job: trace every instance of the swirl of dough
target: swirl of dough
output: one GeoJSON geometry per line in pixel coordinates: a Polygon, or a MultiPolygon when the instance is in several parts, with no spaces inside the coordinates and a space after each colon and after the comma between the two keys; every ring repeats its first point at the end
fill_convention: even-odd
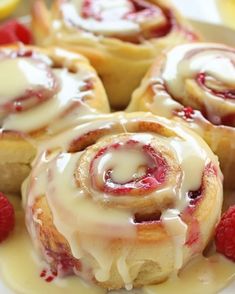
{"type": "Polygon", "coordinates": [[[1,100],[0,109],[1,126],[4,131],[11,131],[22,132],[30,134],[38,134],[46,135],[55,133],[78,123],[78,120],[87,115],[97,115],[101,112],[108,112],[109,107],[105,93],[101,83],[94,70],[87,62],[85,58],[80,55],[57,48],[40,49],[36,47],[18,46],[13,47],[2,47],[0,50],[0,78],[4,81],[0,88],[0,96],[1,100]]]}
{"type": "Polygon", "coordinates": [[[1,52],[0,57],[0,77],[1,81],[4,81],[1,86],[0,93],[1,102],[0,107],[0,113],[11,113],[25,111],[49,99],[57,93],[59,83],[56,77],[51,70],[49,62],[45,62],[45,58],[39,58],[41,57],[29,50],[28,51],[22,52],[1,52]],[[14,82],[14,86],[12,86],[13,80],[14,82]]]}
{"type": "Polygon", "coordinates": [[[0,190],[6,192],[15,193],[19,193],[21,184],[30,171],[30,166],[36,152],[36,147],[41,141],[70,127],[81,123],[88,120],[90,116],[97,116],[101,113],[109,112],[109,104],[102,84],[94,69],[91,67],[86,59],[80,55],[55,47],[42,48],[17,44],[19,45],[5,46],[0,48],[0,77],[1,81],[0,92],[0,183],[0,190]]]}
{"type": "Polygon", "coordinates": [[[213,44],[198,44],[196,45],[186,45],[177,47],[168,53],[166,63],[162,75],[163,80],[169,93],[179,102],[186,106],[190,106],[201,111],[214,125],[224,124],[230,126],[235,126],[235,50],[226,46],[213,44]]]}
{"type": "Polygon", "coordinates": [[[65,20],[71,25],[77,26],[81,30],[92,33],[110,37],[114,37],[122,40],[135,43],[139,43],[152,38],[162,37],[168,34],[172,28],[176,23],[173,16],[168,9],[158,6],[148,1],[142,0],[120,0],[113,2],[101,0],[85,0],[79,2],[77,9],[70,3],[64,3],[61,7],[65,20]]]}
{"type": "Polygon", "coordinates": [[[56,44],[71,49],[84,55],[88,58],[96,69],[102,80],[110,101],[112,107],[116,109],[120,109],[126,106],[132,93],[151,64],[154,58],[165,49],[181,43],[198,40],[199,36],[194,32],[190,26],[170,3],[164,0],[117,0],[113,1],[105,0],[56,0],[49,9],[42,0],[37,0],[34,5],[33,14],[33,30],[35,38],[38,44],[45,46],[52,44],[56,44]]]}
{"type": "Polygon", "coordinates": [[[222,194],[221,175],[217,159],[205,143],[196,135],[177,123],[145,113],[136,113],[130,114],[116,113],[74,128],[54,138],[43,146],[30,175],[23,188],[23,194],[26,210],[28,230],[45,258],[53,268],[61,273],[72,272],[87,280],[91,280],[108,289],[130,288],[163,281],[175,270],[179,270],[195,253],[202,252],[210,238],[221,210],[222,194]]]}
{"type": "Polygon", "coordinates": [[[150,111],[155,114],[180,121],[198,133],[208,143],[211,148],[218,156],[221,163],[221,167],[225,180],[225,186],[229,188],[234,188],[233,171],[235,167],[235,149],[233,143],[235,139],[235,49],[221,44],[211,43],[192,43],[177,46],[159,56],[155,61],[143,80],[141,86],[133,93],[132,100],[127,110],[130,111],[150,111]]]}

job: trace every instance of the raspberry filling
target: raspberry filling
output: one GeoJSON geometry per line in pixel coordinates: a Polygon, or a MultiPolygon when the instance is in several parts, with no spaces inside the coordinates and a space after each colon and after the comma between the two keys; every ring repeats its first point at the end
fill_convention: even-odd
{"type": "Polygon", "coordinates": [[[56,278],[58,274],[57,271],[47,270],[49,269],[43,269],[40,274],[40,277],[45,280],[45,282],[51,283],[49,282],[51,282],[56,278]]]}
{"type": "Polygon", "coordinates": [[[196,204],[201,197],[202,195],[202,191],[201,187],[197,190],[193,191],[189,191],[188,193],[188,197],[190,200],[190,204],[192,205],[196,205],[196,204]]]}
{"type": "Polygon", "coordinates": [[[224,125],[231,126],[235,127],[235,112],[234,114],[230,114],[222,117],[221,119],[221,123],[224,125]]]}
{"type": "Polygon", "coordinates": [[[83,18],[92,18],[99,21],[111,19],[112,14],[115,12],[115,18],[124,19],[130,19],[135,21],[139,21],[162,14],[162,10],[159,8],[143,0],[129,0],[123,1],[119,5],[112,7],[114,8],[109,7],[109,10],[104,9],[102,4],[103,0],[84,0],[82,4],[81,14],[83,18]]]}
{"type": "Polygon", "coordinates": [[[218,81],[214,78],[210,76],[205,73],[199,73],[196,78],[197,81],[199,85],[205,89],[210,93],[213,95],[214,95],[223,99],[235,99],[235,87],[234,89],[230,88],[224,88],[223,84],[218,81]]]}
{"type": "MultiPolygon", "coordinates": [[[[91,18],[97,21],[118,20],[128,20],[137,23],[142,27],[142,23],[147,22],[153,22],[149,26],[145,26],[142,28],[144,36],[147,39],[157,37],[162,37],[168,34],[171,29],[173,22],[173,18],[170,12],[157,6],[143,0],[129,0],[123,1],[118,5],[113,7],[109,6],[108,9],[105,9],[102,4],[103,0],[84,0],[82,4],[81,12],[81,16],[85,19],[91,18]]],[[[121,36],[117,36],[118,38],[122,38],[121,36]]]]}
{"type": "Polygon", "coordinates": [[[144,21],[148,21],[150,17],[151,18],[158,18],[164,20],[159,26],[154,26],[150,28],[149,37],[151,38],[158,37],[162,37],[168,34],[170,31],[174,22],[174,20],[173,16],[170,11],[163,9],[145,1],[141,0],[132,0],[133,7],[134,7],[133,11],[125,16],[127,20],[128,19],[139,22],[140,23],[144,21]]]}
{"type": "Polygon", "coordinates": [[[91,179],[93,188],[100,190],[103,192],[117,196],[133,195],[140,195],[152,192],[165,182],[168,165],[160,153],[153,148],[150,144],[144,144],[137,141],[130,140],[123,143],[117,143],[103,148],[98,151],[91,163],[90,168],[91,179]],[[127,158],[124,160],[121,158],[127,158]],[[130,161],[128,163],[128,157],[130,161]]]}
{"type": "MultiPolygon", "coordinates": [[[[205,73],[199,73],[196,78],[196,80],[200,87],[201,87],[209,93],[219,98],[224,99],[224,100],[229,99],[230,101],[235,99],[235,89],[225,85],[221,82],[210,76],[205,73]]],[[[234,127],[235,125],[235,115],[234,113],[230,113],[223,116],[213,118],[211,115],[209,119],[213,124],[217,125],[221,125],[220,124],[234,127]]],[[[209,117],[208,116],[206,109],[205,109],[201,111],[205,117],[209,117]]]]}
{"type": "Polygon", "coordinates": [[[192,107],[188,106],[189,107],[184,107],[184,108],[176,112],[176,114],[180,117],[184,118],[186,120],[192,120],[194,116],[195,112],[192,107]]]}
{"type": "Polygon", "coordinates": [[[27,110],[39,104],[52,97],[57,92],[58,82],[51,69],[47,64],[39,60],[34,59],[31,51],[26,51],[25,53],[14,56],[1,56],[0,61],[0,78],[5,81],[0,91],[0,112],[5,113],[13,113],[27,110]],[[10,79],[8,79],[8,73],[11,73],[10,79]]]}

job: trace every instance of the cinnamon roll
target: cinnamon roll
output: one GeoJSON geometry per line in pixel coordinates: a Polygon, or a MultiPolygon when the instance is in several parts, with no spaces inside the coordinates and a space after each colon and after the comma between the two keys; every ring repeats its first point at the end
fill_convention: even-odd
{"type": "Polygon", "coordinates": [[[179,120],[202,136],[219,158],[221,163],[221,167],[225,180],[225,186],[229,188],[235,188],[233,173],[235,169],[235,79],[235,49],[224,45],[209,43],[199,43],[197,44],[190,44],[180,45],[161,55],[156,60],[142,82],[141,86],[134,92],[132,99],[127,111],[135,111],[139,110],[150,111],[158,115],[179,120]]]}
{"type": "Polygon", "coordinates": [[[71,273],[109,289],[113,289],[138,287],[163,281],[169,277],[171,273],[180,269],[196,254],[201,253],[210,239],[221,210],[222,196],[221,174],[217,158],[202,139],[179,123],[145,113],[134,113],[130,114],[116,113],[74,128],[55,137],[43,146],[30,175],[23,186],[23,195],[27,226],[32,239],[44,258],[59,275],[71,273]]]}
{"type": "Polygon", "coordinates": [[[6,47],[0,47],[0,78],[2,82],[0,88],[0,95],[1,99],[0,108],[1,127],[0,168],[0,191],[15,192],[19,191],[20,185],[22,181],[28,173],[30,169],[30,163],[35,154],[35,145],[39,139],[46,138],[62,130],[80,122],[85,116],[96,115],[100,112],[107,112],[109,108],[105,92],[101,83],[94,70],[82,56],[57,48],[41,49],[34,47],[28,47],[22,45],[6,47]]]}
{"type": "Polygon", "coordinates": [[[114,1],[102,0],[55,0],[50,10],[46,8],[45,1],[41,0],[37,0],[34,5],[32,25],[36,41],[41,45],[56,44],[79,52],[88,57],[92,64],[96,69],[102,79],[112,106],[115,108],[122,108],[126,106],[134,89],[138,86],[141,79],[152,62],[154,57],[161,51],[166,48],[177,44],[198,39],[198,37],[191,28],[172,6],[166,0],[118,0],[114,1]]]}

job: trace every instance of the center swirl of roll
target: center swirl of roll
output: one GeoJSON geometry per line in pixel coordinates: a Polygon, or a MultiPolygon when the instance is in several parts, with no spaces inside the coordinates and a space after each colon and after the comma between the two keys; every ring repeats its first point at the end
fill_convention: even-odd
{"type": "Polygon", "coordinates": [[[93,179],[92,184],[95,189],[98,189],[110,194],[122,196],[128,194],[141,194],[153,191],[155,189],[164,182],[167,169],[167,164],[163,157],[149,144],[143,144],[142,142],[131,140],[110,145],[99,150],[90,165],[90,173],[93,179]]]}
{"type": "Polygon", "coordinates": [[[167,58],[163,74],[163,79],[167,89],[174,98],[185,106],[190,106],[202,112],[205,117],[215,125],[223,124],[230,126],[235,126],[235,70],[235,51],[228,47],[220,45],[203,44],[188,44],[176,47],[167,54],[167,58]]]}
{"type": "Polygon", "coordinates": [[[161,136],[143,133],[120,134],[104,137],[93,145],[88,147],[83,153],[78,161],[75,176],[78,187],[86,192],[87,197],[92,198],[97,201],[106,206],[117,207],[124,209],[130,209],[139,213],[146,212],[150,213],[157,209],[174,205],[178,198],[178,191],[181,184],[182,176],[182,170],[177,155],[172,147],[161,136]]]}
{"type": "Polygon", "coordinates": [[[141,39],[148,39],[165,36],[169,33],[174,22],[172,18],[173,17],[168,9],[149,2],[144,0],[117,0],[113,1],[105,0],[107,1],[95,0],[83,0],[76,3],[77,9],[67,1],[62,7],[62,12],[66,21],[71,25],[78,27],[86,32],[90,32],[94,34],[117,38],[121,40],[136,43],[141,43],[141,39]]]}
{"type": "Polygon", "coordinates": [[[93,18],[99,21],[104,20],[125,19],[129,19],[138,22],[140,22],[148,18],[146,17],[160,16],[164,17],[163,13],[160,8],[149,3],[144,0],[119,0],[112,3],[110,1],[96,0],[84,0],[82,4],[82,16],[85,18],[93,18]]]}

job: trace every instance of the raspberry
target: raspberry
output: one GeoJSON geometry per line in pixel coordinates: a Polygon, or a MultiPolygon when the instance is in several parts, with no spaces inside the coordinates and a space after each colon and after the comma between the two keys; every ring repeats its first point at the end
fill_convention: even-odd
{"type": "Polygon", "coordinates": [[[216,248],[219,253],[221,253],[231,260],[235,261],[235,205],[231,207],[223,214],[221,219],[216,229],[215,240],[216,248]]]}
{"type": "Polygon", "coordinates": [[[12,20],[5,23],[0,26],[0,45],[3,45],[12,43],[17,42],[21,42],[25,44],[31,44],[32,42],[32,35],[29,29],[17,21],[16,20],[12,20]]]}
{"type": "Polygon", "coordinates": [[[15,222],[15,218],[14,209],[12,205],[9,201],[4,195],[4,194],[0,192],[0,242],[1,242],[6,239],[12,230],[13,230],[15,222]]]}

